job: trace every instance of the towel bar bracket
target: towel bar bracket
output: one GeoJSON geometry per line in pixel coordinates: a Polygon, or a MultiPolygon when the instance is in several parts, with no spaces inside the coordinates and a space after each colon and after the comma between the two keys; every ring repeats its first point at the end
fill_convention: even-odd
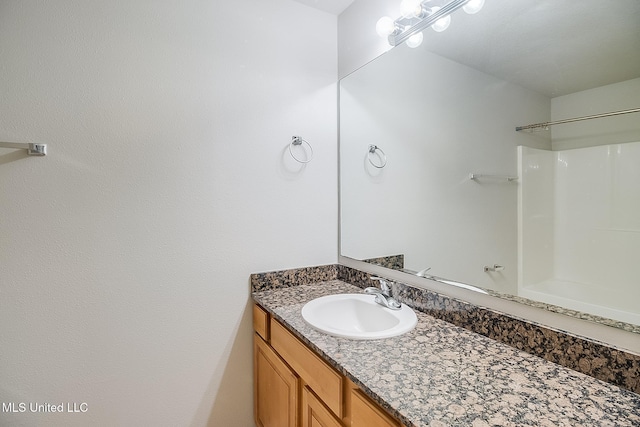
{"type": "Polygon", "coordinates": [[[47,145],[45,144],[35,144],[31,143],[28,145],[30,145],[28,149],[28,155],[35,156],[45,156],[47,153],[47,145]]]}
{"type": "Polygon", "coordinates": [[[6,148],[23,149],[27,150],[27,154],[31,156],[45,156],[47,153],[47,144],[29,143],[20,143],[4,142],[0,142],[0,148],[6,148]]]}

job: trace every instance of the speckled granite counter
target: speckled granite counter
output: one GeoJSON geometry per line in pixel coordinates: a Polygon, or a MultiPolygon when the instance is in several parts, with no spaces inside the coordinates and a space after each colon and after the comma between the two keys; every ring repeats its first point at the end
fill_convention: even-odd
{"type": "Polygon", "coordinates": [[[331,280],[312,284],[253,292],[253,298],[339,371],[353,380],[373,399],[408,426],[626,426],[640,426],[640,395],[555,364],[417,311],[419,322],[414,330],[400,337],[371,341],[357,341],[333,337],[319,332],[307,325],[301,317],[300,310],[305,303],[320,296],[337,293],[360,293],[361,289],[339,280],[331,280]]]}

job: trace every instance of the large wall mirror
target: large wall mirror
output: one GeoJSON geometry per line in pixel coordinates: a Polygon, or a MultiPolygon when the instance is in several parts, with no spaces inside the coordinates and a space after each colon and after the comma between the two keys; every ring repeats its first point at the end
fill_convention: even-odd
{"type": "Polygon", "coordinates": [[[340,135],[341,255],[455,286],[465,286],[489,294],[589,318],[636,332],[640,331],[640,112],[616,115],[516,131],[516,127],[640,108],[640,0],[601,0],[488,0],[478,14],[453,13],[451,26],[444,32],[425,31],[423,44],[413,49],[402,43],[340,81],[340,135]]]}

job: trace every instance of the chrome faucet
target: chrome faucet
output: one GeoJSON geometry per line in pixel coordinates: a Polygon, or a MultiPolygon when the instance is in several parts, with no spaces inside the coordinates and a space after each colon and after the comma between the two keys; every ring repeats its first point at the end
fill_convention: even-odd
{"type": "Polygon", "coordinates": [[[375,302],[381,305],[390,309],[397,310],[401,309],[401,304],[391,296],[390,282],[383,278],[379,277],[369,277],[373,280],[378,280],[380,283],[380,288],[374,287],[368,287],[363,291],[368,294],[375,294],[375,302]]]}
{"type": "Polygon", "coordinates": [[[414,274],[416,275],[416,276],[436,281],[440,281],[444,279],[437,276],[428,274],[427,273],[430,269],[431,271],[431,267],[428,267],[414,274]]]}

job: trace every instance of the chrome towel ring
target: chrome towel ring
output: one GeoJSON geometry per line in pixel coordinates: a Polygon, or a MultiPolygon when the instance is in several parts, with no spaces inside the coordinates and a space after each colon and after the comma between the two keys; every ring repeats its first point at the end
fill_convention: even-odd
{"type": "Polygon", "coordinates": [[[371,144],[369,147],[367,155],[368,160],[370,164],[376,168],[380,169],[385,167],[387,162],[387,158],[386,155],[382,149],[375,145],[371,144]],[[372,155],[376,153],[376,150],[380,152],[379,156],[381,160],[380,164],[376,164],[372,159],[372,155]]]}
{"type": "Polygon", "coordinates": [[[289,146],[289,151],[294,160],[298,162],[303,164],[308,163],[312,160],[314,155],[313,148],[310,143],[299,136],[292,136],[292,140],[289,146]],[[310,153],[307,160],[302,160],[296,157],[293,153],[292,146],[299,146],[303,144],[303,143],[307,145],[309,149],[310,153]]]}

